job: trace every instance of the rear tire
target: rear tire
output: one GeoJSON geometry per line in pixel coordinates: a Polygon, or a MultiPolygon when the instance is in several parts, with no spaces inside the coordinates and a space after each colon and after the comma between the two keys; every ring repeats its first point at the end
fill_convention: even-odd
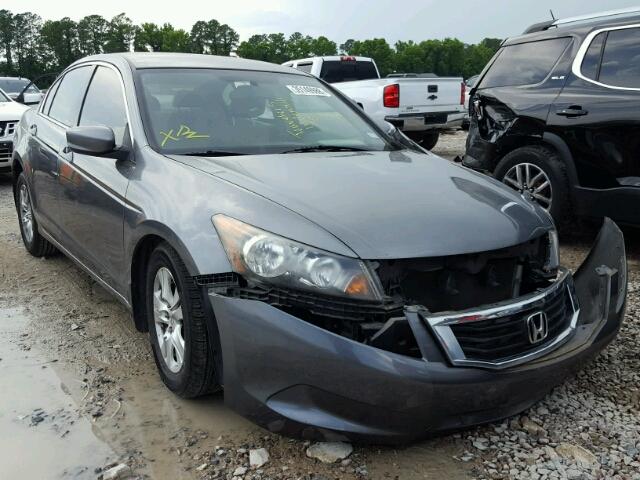
{"type": "Polygon", "coordinates": [[[26,178],[23,172],[19,176],[17,181],[15,202],[18,215],[20,230],[24,246],[29,253],[36,257],[46,257],[51,256],[57,253],[57,249],[39,233],[38,225],[33,212],[33,208],[31,200],[31,196],[26,178]]]}
{"type": "Polygon", "coordinates": [[[429,130],[425,131],[410,131],[404,132],[410,139],[417,143],[423,148],[427,150],[432,150],[436,145],[439,139],[440,132],[436,130],[429,130]]]}
{"type": "Polygon", "coordinates": [[[568,221],[571,217],[570,190],[568,178],[565,165],[556,152],[548,147],[538,145],[519,148],[506,155],[497,165],[494,172],[494,177],[512,188],[523,193],[527,192],[547,197],[552,201],[549,207],[544,200],[533,199],[550,213],[558,227],[566,226],[568,221]],[[520,168],[521,186],[517,185],[517,172],[520,168]],[[527,165],[529,165],[530,179],[526,179],[526,173],[527,165]],[[536,193],[547,181],[549,185],[536,193]],[[542,173],[542,178],[538,175],[542,173]]]}
{"type": "Polygon", "coordinates": [[[208,325],[208,319],[201,292],[177,253],[171,246],[163,242],[152,252],[147,266],[146,285],[146,305],[150,339],[155,360],[160,376],[167,387],[176,394],[184,398],[192,398],[211,393],[220,389],[216,379],[216,368],[221,369],[220,355],[216,354],[211,346],[208,325]]]}

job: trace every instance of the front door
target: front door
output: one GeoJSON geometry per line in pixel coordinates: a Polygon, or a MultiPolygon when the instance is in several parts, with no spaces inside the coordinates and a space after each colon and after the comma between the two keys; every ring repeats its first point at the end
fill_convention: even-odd
{"type": "Polygon", "coordinates": [[[117,148],[115,154],[98,157],[65,151],[60,155],[60,181],[61,187],[60,204],[63,228],[79,259],[103,280],[122,295],[126,294],[122,279],[124,269],[123,227],[126,190],[132,165],[130,157],[131,149],[125,104],[119,72],[112,67],[100,65],[96,68],[87,91],[78,122],[78,126],[108,126],[114,130],[117,148]]]}

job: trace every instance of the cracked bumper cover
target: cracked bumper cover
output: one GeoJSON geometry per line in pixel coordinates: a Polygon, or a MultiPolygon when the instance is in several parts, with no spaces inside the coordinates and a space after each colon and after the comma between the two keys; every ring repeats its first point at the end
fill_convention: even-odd
{"type": "Polygon", "coordinates": [[[402,443],[436,433],[496,420],[516,414],[532,405],[607,345],[615,336],[621,324],[625,309],[627,277],[623,236],[615,224],[607,218],[593,249],[574,277],[575,292],[580,304],[580,313],[576,328],[569,339],[556,349],[527,363],[499,370],[453,365],[443,353],[428,323],[409,309],[405,312],[423,353],[424,359],[407,357],[374,348],[323,330],[262,302],[224,297],[211,293],[210,298],[219,327],[224,363],[225,402],[237,412],[272,432],[311,439],[363,441],[381,443],[402,443]]]}

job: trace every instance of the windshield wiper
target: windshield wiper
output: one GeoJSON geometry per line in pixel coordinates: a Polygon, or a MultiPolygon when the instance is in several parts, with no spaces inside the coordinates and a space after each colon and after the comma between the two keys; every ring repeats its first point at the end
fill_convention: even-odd
{"type": "Polygon", "coordinates": [[[353,151],[368,151],[367,149],[356,147],[343,146],[329,145],[315,145],[313,146],[301,147],[280,152],[284,154],[293,153],[320,152],[330,152],[353,151]]]}
{"type": "Polygon", "coordinates": [[[235,156],[247,155],[246,153],[229,151],[213,150],[206,150],[208,151],[196,152],[192,152],[180,153],[177,155],[193,156],[212,157],[235,156]]]}

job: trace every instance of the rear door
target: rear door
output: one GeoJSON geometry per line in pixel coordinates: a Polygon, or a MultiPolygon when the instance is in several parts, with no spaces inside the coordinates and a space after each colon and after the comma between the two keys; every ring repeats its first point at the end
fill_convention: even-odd
{"type": "Polygon", "coordinates": [[[576,58],[569,81],[557,99],[548,118],[548,129],[563,138],[571,150],[576,164],[580,182],[583,187],[604,188],[623,186],[640,186],[640,26],[597,30],[588,36],[576,58]]]}
{"type": "Polygon", "coordinates": [[[114,130],[118,154],[99,157],[76,153],[68,153],[60,157],[60,176],[61,190],[60,203],[64,231],[78,258],[97,275],[120,293],[125,293],[120,280],[124,271],[123,224],[125,197],[132,165],[131,160],[131,138],[129,133],[126,106],[120,73],[113,67],[106,65],[98,65],[94,72],[83,103],[77,124],[81,126],[108,126],[114,130]]]}

